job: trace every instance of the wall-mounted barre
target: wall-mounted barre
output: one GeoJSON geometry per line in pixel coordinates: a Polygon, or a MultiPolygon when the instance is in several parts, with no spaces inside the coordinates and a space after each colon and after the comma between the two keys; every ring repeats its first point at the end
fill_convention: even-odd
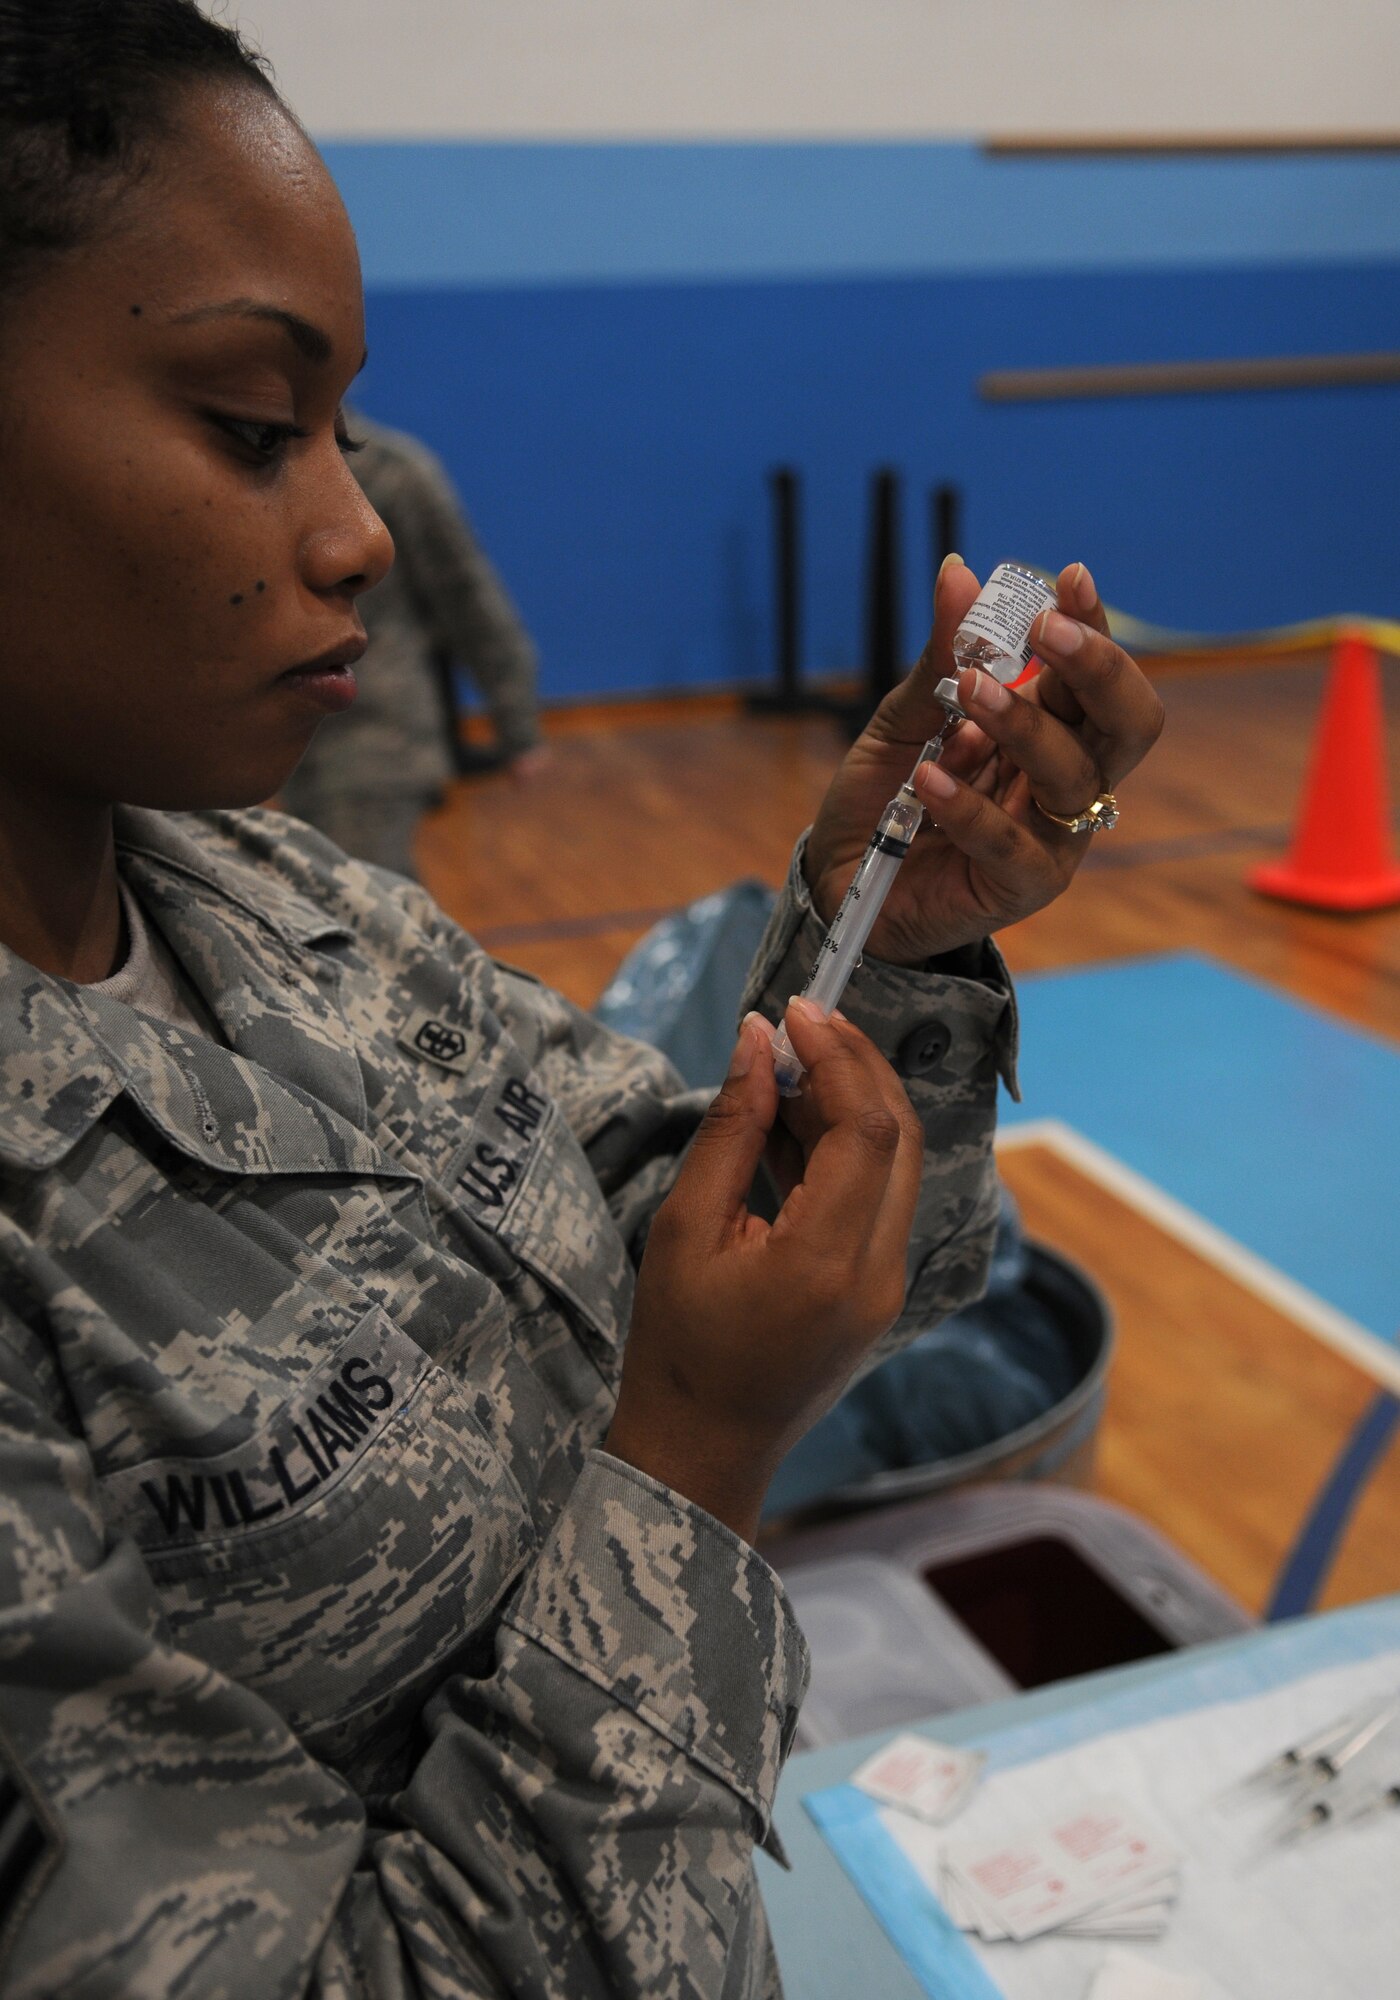
{"type": "Polygon", "coordinates": [[[1400,131],[1296,133],[1052,134],[1001,135],[983,139],[982,150],[990,156],[1094,156],[1139,155],[1160,156],[1355,153],[1400,151],[1400,131]]]}
{"type": "Polygon", "coordinates": [[[1013,402],[1309,388],[1372,386],[1400,383],[1400,351],[1273,357],[991,371],[978,378],[979,397],[988,402],[1013,402]]]}

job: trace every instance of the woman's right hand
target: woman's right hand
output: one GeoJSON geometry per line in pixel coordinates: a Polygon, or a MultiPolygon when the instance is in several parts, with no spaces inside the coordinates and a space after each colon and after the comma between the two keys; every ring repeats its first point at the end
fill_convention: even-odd
{"type": "Polygon", "coordinates": [[[866,1353],[898,1316],[905,1293],[907,1249],[919,1184],[924,1135],[898,1078],[873,1044],[852,1024],[794,1001],[785,1016],[789,1034],[809,1074],[785,1139],[786,1199],[771,1225],[748,1211],[747,1198],[779,1110],[767,1022],[751,1014],[743,1024],[728,1075],[690,1148],[673,1189],[655,1217],[640,1271],[616,1413],[603,1447],[699,1504],[751,1542],[768,1482],[785,1452],[837,1398],[866,1353]]]}

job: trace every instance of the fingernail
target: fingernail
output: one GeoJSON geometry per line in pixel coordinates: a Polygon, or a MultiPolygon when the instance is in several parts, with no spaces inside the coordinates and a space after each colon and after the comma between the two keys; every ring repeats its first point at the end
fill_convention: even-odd
{"type": "Polygon", "coordinates": [[[1076,603],[1086,612],[1092,610],[1097,600],[1098,593],[1093,578],[1081,562],[1076,567],[1076,572],[1072,585],[1072,594],[1076,603]]]}
{"type": "Polygon", "coordinates": [[[809,1000],[799,996],[794,996],[788,1001],[789,1008],[795,1009],[804,1019],[818,1023],[823,1022],[826,1018],[821,1009],[809,1000]]]}
{"type": "Polygon", "coordinates": [[[978,669],[974,671],[974,681],[973,700],[991,712],[1000,712],[1009,707],[1012,697],[1008,689],[992,676],[978,669]]]}
{"type": "Polygon", "coordinates": [[[1072,654],[1080,648],[1083,640],[1083,627],[1075,621],[1067,618],[1057,611],[1049,610],[1040,619],[1038,644],[1060,655],[1072,654]]]}
{"type": "Polygon", "coordinates": [[[951,566],[963,566],[963,558],[957,553],[949,552],[942,560],[936,581],[941,581],[944,573],[951,566]]]}
{"type": "Polygon", "coordinates": [[[755,1011],[749,1011],[742,1020],[738,1038],[729,1064],[728,1079],[737,1080],[748,1075],[761,1044],[771,1050],[773,1027],[763,1016],[755,1011]]]}
{"type": "Polygon", "coordinates": [[[957,788],[956,781],[938,764],[927,762],[919,766],[919,778],[923,789],[942,799],[950,799],[955,795],[957,788]]]}
{"type": "Polygon", "coordinates": [[[742,1024],[728,1067],[727,1080],[738,1080],[747,1075],[752,1067],[757,1050],[756,1039],[750,1029],[749,1022],[752,1017],[748,1016],[742,1024]]]}

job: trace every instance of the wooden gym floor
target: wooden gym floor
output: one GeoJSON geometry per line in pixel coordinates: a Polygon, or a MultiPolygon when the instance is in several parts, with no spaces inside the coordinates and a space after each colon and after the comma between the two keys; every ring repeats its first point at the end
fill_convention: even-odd
{"type": "MultiPolygon", "coordinates": [[[[811,818],[844,745],[834,725],[820,719],[751,719],[731,697],[708,696],[556,712],[547,720],[556,760],[546,779],[526,789],[499,775],[459,783],[420,832],[419,863],[428,888],[487,947],[591,1006],[629,947],[666,911],[747,874],[779,882],[795,836],[811,818]]],[[[1358,1368],[1100,1188],[1080,1186],[1066,1162],[1030,1144],[1002,1153],[1002,1166],[1032,1233],[1065,1249],[1093,1272],[1115,1305],[1120,1333],[1098,1458],[1097,1489],[1147,1518],[1257,1612],[1325,1474],[1374,1390],[1358,1368]]],[[[1323,680],[1321,661],[1280,664],[1154,664],[1168,726],[1151,760],[1121,788],[1123,826],[1093,849],[1067,897],[999,939],[1016,973],[1172,951],[1201,951],[1374,1032],[1400,1042],[1400,910],[1362,918],[1327,918],[1260,900],[1243,887],[1248,867],[1282,850],[1296,806],[1323,680]]],[[[1323,1599],[1338,1604],[1400,1589],[1400,1444],[1371,1479],[1323,1599]]],[[[1400,664],[1385,670],[1390,769],[1400,785],[1400,664]]]]}

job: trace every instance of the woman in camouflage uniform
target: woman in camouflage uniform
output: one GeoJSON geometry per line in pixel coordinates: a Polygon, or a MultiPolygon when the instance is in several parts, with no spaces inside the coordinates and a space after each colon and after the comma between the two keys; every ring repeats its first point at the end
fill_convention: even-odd
{"type": "Polygon", "coordinates": [[[321,716],[353,697],[357,596],[386,572],[391,547],[346,464],[341,404],[364,352],[359,272],[348,222],[316,152],[237,40],[182,0],[0,0],[0,524],[5,642],[0,687],[0,1973],[6,1995],[763,1995],[778,1987],[751,1867],[803,1688],[804,1649],[776,1579],[750,1545],[766,1480],[787,1447],[875,1352],[977,1292],[997,1207],[989,1152],[996,1078],[1013,1064],[1013,1003],[988,932],[1059,893],[1085,845],[1037,809],[1070,816],[1137,762],[1159,727],[1156,698],[1109,638],[1087,574],[1067,571],[1039,644],[1050,666],[1027,697],[962,683],[979,721],[924,793],[940,824],[910,855],[842,1022],[787,1016],[810,1078],[795,1105],[777,1104],[766,1027],[801,984],[854,857],[936,716],[930,693],[976,582],[946,570],[929,650],[850,754],[795,865],[754,971],[730,1077],[708,1114],[655,1053],[613,1037],[529,978],[493,963],[413,885],[362,867],[308,829],[253,808],[287,777],[321,716]],[[749,1214],[745,1195],[765,1151],[784,1201],[772,1227],[749,1214]]]}

